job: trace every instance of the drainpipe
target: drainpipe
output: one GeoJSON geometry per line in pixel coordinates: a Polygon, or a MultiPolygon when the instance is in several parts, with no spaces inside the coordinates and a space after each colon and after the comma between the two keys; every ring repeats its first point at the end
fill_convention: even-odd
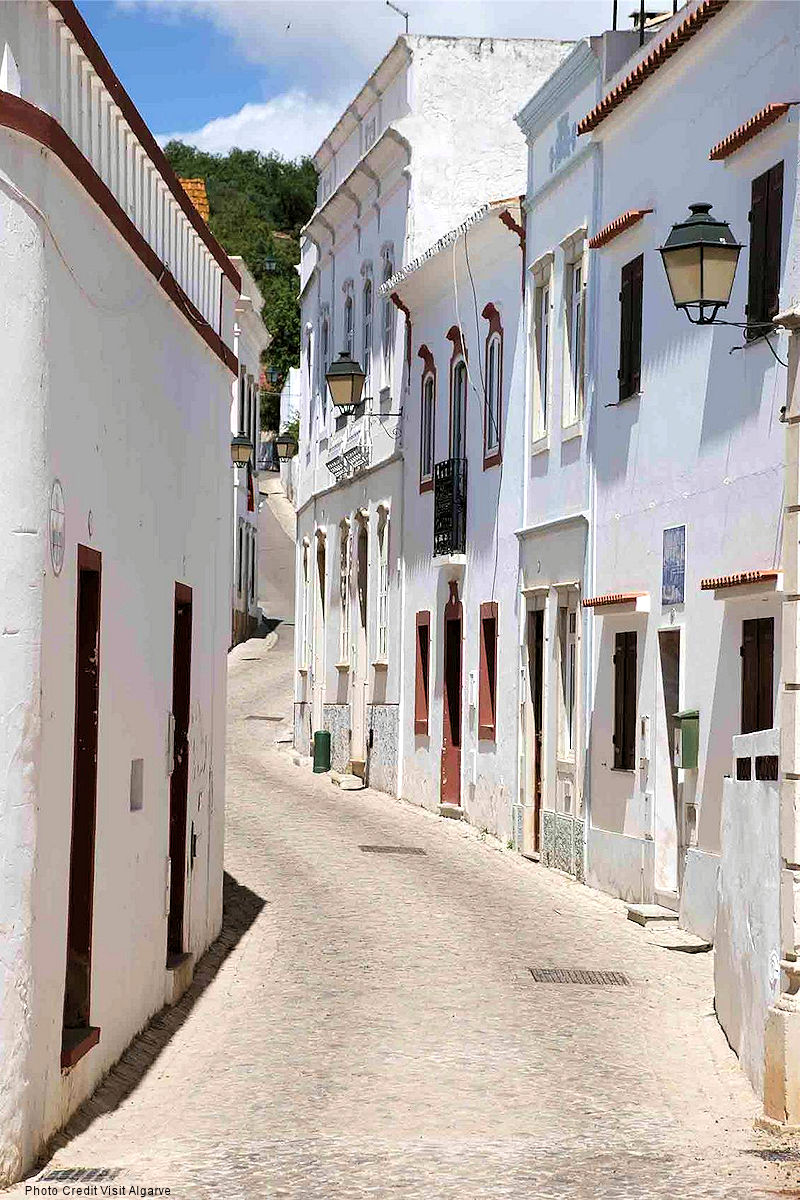
{"type": "Polygon", "coordinates": [[[766,1123],[800,1129],[800,306],[776,316],[775,323],[789,331],[786,404],[785,467],[782,565],[784,576],[781,673],[783,684],[780,713],[782,774],[779,831],[781,994],[768,1012],[765,1031],[764,1110],[766,1123]]]}

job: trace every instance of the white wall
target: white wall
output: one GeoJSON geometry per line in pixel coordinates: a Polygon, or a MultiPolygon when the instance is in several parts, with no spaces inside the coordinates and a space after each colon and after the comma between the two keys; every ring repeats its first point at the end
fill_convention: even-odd
{"type": "Polygon", "coordinates": [[[0,249],[5,282],[0,296],[2,425],[12,438],[2,481],[3,636],[0,640],[0,711],[2,715],[0,817],[5,833],[0,888],[0,919],[11,936],[0,972],[0,1175],[8,1179],[18,1173],[115,1061],[134,1034],[164,1002],[166,943],[165,888],[168,839],[167,717],[171,703],[174,581],[193,587],[189,818],[198,835],[198,855],[187,884],[186,949],[199,956],[221,925],[224,780],[225,652],[228,644],[231,513],[229,439],[230,373],[154,281],[71,175],[27,138],[1,130],[0,170],[48,216],[50,233],[28,204],[7,188],[0,189],[0,249]],[[91,1020],[101,1027],[101,1041],[65,1076],[60,1069],[72,792],[77,544],[94,547],[103,555],[97,803],[91,1020]],[[66,499],[66,547],[63,570],[56,576],[50,562],[48,526],[51,484],[58,478],[66,499]],[[129,810],[130,765],[134,757],[144,758],[144,807],[129,810]]]}

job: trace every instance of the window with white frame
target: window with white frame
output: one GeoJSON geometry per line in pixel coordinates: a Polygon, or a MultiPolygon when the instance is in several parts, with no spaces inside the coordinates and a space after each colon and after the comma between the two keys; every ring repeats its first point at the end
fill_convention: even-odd
{"type": "Polygon", "coordinates": [[[502,350],[502,335],[496,332],[490,335],[487,347],[486,410],[486,439],[485,450],[486,456],[497,453],[500,447],[501,370],[502,350]]]}
{"type": "Polygon", "coordinates": [[[237,546],[237,593],[241,595],[243,588],[244,546],[244,538],[243,523],[240,519],[238,527],[237,546]]]}
{"type": "Polygon", "coordinates": [[[565,427],[573,425],[581,419],[583,410],[585,349],[585,307],[586,285],[584,256],[582,250],[566,263],[565,286],[566,342],[568,362],[568,369],[565,374],[565,390],[562,423],[565,427]]]}
{"type": "Polygon", "coordinates": [[[350,534],[348,522],[343,522],[340,528],[340,573],[339,586],[341,611],[340,616],[340,636],[339,661],[343,664],[349,662],[350,652],[350,534]]]}
{"type": "Polygon", "coordinates": [[[250,578],[249,593],[251,603],[255,603],[256,593],[256,576],[257,556],[256,552],[257,548],[256,535],[256,531],[251,526],[250,539],[250,578]]]}
{"type": "Polygon", "coordinates": [[[380,512],[377,534],[378,538],[378,600],[377,623],[377,657],[379,661],[386,662],[388,652],[388,605],[389,583],[389,514],[384,508],[380,512]]]}
{"type": "Polygon", "coordinates": [[[302,595],[303,599],[302,610],[301,639],[301,669],[307,669],[310,663],[310,614],[311,602],[310,545],[308,539],[304,539],[302,546],[302,558],[301,562],[302,578],[302,595]]]}
{"type": "Polygon", "coordinates": [[[363,368],[365,375],[364,395],[365,399],[371,397],[372,387],[372,328],[373,312],[372,283],[370,279],[366,279],[363,290],[363,313],[362,340],[363,368]]]}
{"type": "Polygon", "coordinates": [[[577,604],[575,599],[561,600],[558,609],[557,632],[558,636],[559,671],[559,754],[562,759],[574,759],[576,738],[577,637],[577,604]]]}
{"type": "Polygon", "coordinates": [[[327,316],[324,316],[321,323],[318,368],[318,385],[321,401],[321,409],[323,418],[326,410],[327,390],[326,374],[329,364],[329,325],[327,316]]]}
{"type": "Polygon", "coordinates": [[[466,457],[467,379],[467,370],[464,358],[459,358],[455,363],[452,369],[451,423],[450,432],[450,457],[454,459],[462,459],[466,457]]]}
{"type": "Polygon", "coordinates": [[[548,433],[550,410],[552,287],[551,257],[534,273],[533,308],[531,325],[532,345],[531,350],[533,405],[533,440],[542,439],[548,433]]]}
{"type": "Polygon", "coordinates": [[[344,345],[350,357],[352,358],[355,350],[354,339],[354,307],[352,294],[348,294],[345,299],[344,312],[344,345]]]}
{"type": "Polygon", "coordinates": [[[420,483],[426,483],[432,480],[434,465],[434,431],[435,409],[435,377],[433,371],[429,369],[423,374],[421,400],[421,440],[420,483]]]}

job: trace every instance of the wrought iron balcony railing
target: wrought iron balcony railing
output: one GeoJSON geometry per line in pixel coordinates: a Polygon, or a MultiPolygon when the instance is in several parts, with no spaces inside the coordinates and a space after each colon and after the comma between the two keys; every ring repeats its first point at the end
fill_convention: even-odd
{"type": "Polygon", "coordinates": [[[434,556],[466,552],[467,460],[460,458],[451,458],[435,464],[434,471],[434,556]]]}

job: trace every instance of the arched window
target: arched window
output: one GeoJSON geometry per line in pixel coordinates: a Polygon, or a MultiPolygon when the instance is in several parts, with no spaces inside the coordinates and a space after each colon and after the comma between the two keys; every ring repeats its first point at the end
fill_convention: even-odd
{"type": "Polygon", "coordinates": [[[433,357],[427,346],[423,345],[418,352],[423,361],[420,398],[420,492],[433,488],[433,481],[435,450],[435,414],[436,392],[436,371],[433,357]]]}
{"type": "Polygon", "coordinates": [[[372,283],[369,279],[364,283],[363,296],[363,316],[362,339],[363,368],[365,373],[364,398],[371,398],[372,389],[372,283]]]}
{"type": "Polygon", "coordinates": [[[379,512],[378,535],[378,600],[377,623],[377,660],[386,663],[388,654],[388,605],[389,583],[389,515],[387,509],[381,508],[379,512]]]}
{"type": "Polygon", "coordinates": [[[344,330],[345,348],[352,359],[354,352],[354,308],[352,295],[348,294],[345,301],[344,312],[344,330]]]}
{"type": "Polygon", "coordinates": [[[483,424],[484,446],[484,469],[497,464],[501,461],[503,381],[503,333],[499,312],[494,304],[490,303],[484,307],[482,314],[489,324],[485,348],[485,394],[483,424]]]}
{"type": "Polygon", "coordinates": [[[318,386],[321,399],[321,406],[323,417],[326,411],[327,391],[327,383],[325,378],[329,363],[329,325],[327,316],[322,319],[320,337],[319,356],[318,365],[319,369],[318,386]]]}
{"type": "Polygon", "coordinates": [[[348,521],[343,521],[340,527],[340,574],[339,585],[341,610],[340,617],[340,639],[339,660],[341,664],[349,663],[350,655],[350,533],[348,521]]]}
{"type": "MultiPolygon", "coordinates": [[[[394,305],[389,295],[385,295],[383,303],[382,352],[384,361],[385,377],[389,381],[390,379],[392,350],[393,346],[394,322],[394,305]]],[[[383,282],[387,283],[394,273],[391,258],[387,255],[385,261],[383,276],[383,282]]]]}

